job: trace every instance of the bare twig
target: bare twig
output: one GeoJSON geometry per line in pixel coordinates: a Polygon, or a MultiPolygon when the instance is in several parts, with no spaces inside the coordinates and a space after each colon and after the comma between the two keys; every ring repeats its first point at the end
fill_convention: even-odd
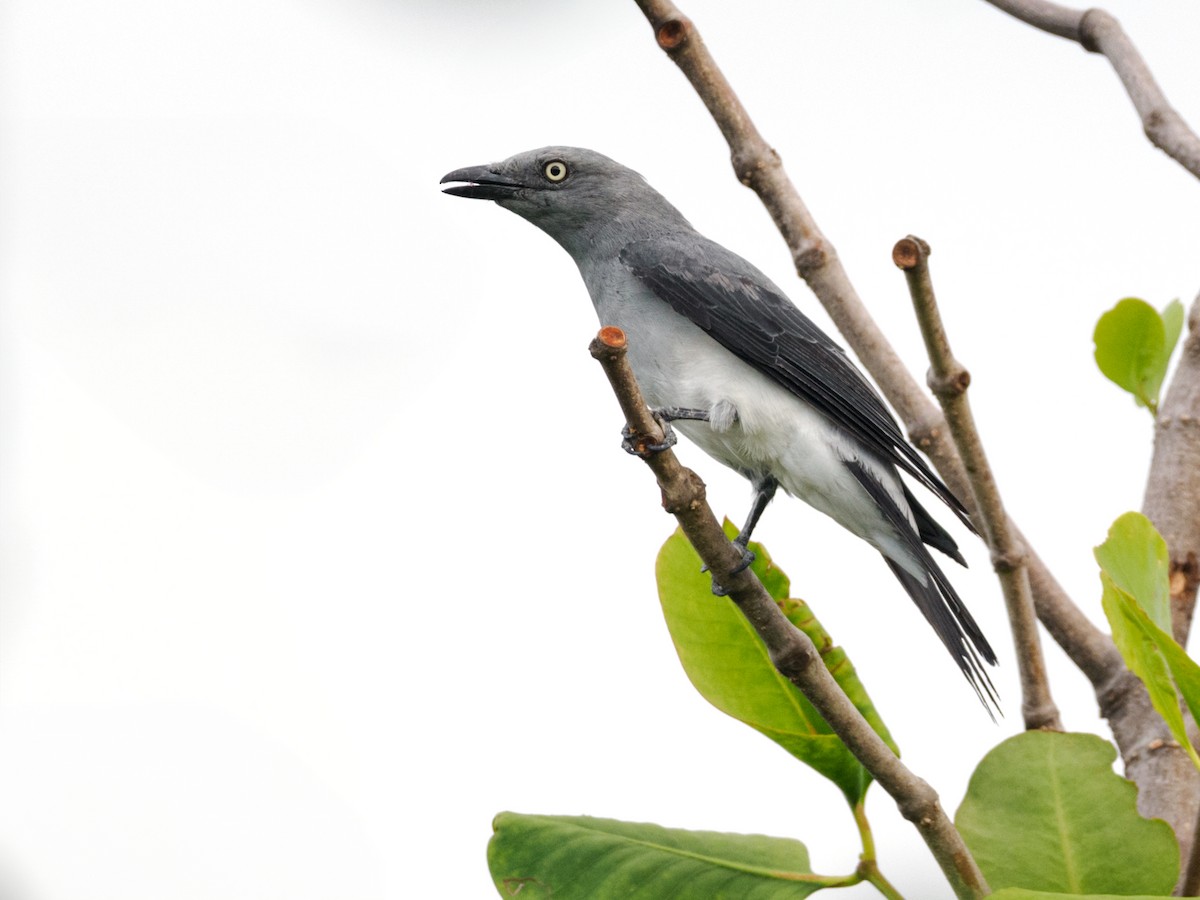
{"type": "Polygon", "coordinates": [[[992,5],[1037,28],[1079,43],[1084,49],[1101,54],[1107,58],[1121,81],[1141,120],[1147,139],[1200,179],[1200,139],[1166,99],[1143,58],[1116,18],[1101,9],[1077,10],[1044,0],[988,0],[992,5]]]}
{"type": "MultiPolygon", "coordinates": [[[[793,626],[750,569],[736,571],[743,557],[728,539],[706,501],[703,482],[692,471],[680,465],[673,451],[646,454],[644,458],[659,482],[664,508],[675,516],[695,550],[758,634],[778,671],[799,688],[881,787],[893,797],[902,815],[915,825],[959,898],[980,898],[990,893],[985,880],[964,842],[941,806],[935,791],[906,767],[870,726],[828,672],[815,645],[803,632],[793,626]]],[[[626,337],[619,328],[605,327],[588,348],[605,370],[627,421],[633,444],[661,442],[662,432],[650,414],[625,357],[626,337]]]]}
{"type": "Polygon", "coordinates": [[[1037,627],[1024,550],[1010,528],[996,482],[974,422],[966,392],[971,376],[952,353],[937,305],[928,264],[929,246],[919,238],[909,236],[896,243],[892,260],[904,272],[930,360],[929,385],[941,405],[953,439],[964,464],[983,536],[991,552],[993,565],[1000,582],[1013,635],[1022,692],[1022,711],[1026,729],[1062,730],[1060,717],[1051,693],[1037,627]]]}
{"type": "Polygon", "coordinates": [[[1058,4],[1036,0],[988,0],[992,5],[1029,24],[1058,36],[1077,41],[1080,39],[1080,12],[1058,4]]]}

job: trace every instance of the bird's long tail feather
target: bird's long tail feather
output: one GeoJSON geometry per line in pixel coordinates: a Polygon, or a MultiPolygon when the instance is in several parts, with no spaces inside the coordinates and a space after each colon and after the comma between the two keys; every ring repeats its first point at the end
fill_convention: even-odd
{"type": "Polygon", "coordinates": [[[996,664],[994,652],[971,615],[931,558],[930,580],[924,584],[894,561],[884,556],[886,562],[937,634],[970,684],[986,710],[995,718],[993,710],[999,711],[999,698],[983,663],[996,664]]]}
{"type": "MultiPolygon", "coordinates": [[[[847,465],[887,519],[923,572],[923,580],[886,554],[884,559],[913,601],[937,634],[993,719],[999,708],[998,696],[983,663],[996,665],[996,654],[979,627],[945,575],[927,550],[922,539],[930,537],[928,525],[918,531],[877,478],[859,461],[848,461],[847,465]]],[[[938,527],[936,538],[944,535],[947,542],[950,537],[938,527]]],[[[932,521],[927,512],[921,509],[920,517],[932,521]]],[[[939,540],[931,544],[940,548],[944,541],[939,540]]]]}

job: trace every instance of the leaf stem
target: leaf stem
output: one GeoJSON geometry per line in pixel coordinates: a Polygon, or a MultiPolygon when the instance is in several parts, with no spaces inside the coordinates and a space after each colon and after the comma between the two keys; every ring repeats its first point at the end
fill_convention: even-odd
{"type": "Polygon", "coordinates": [[[876,861],[876,850],[873,835],[865,810],[865,796],[853,806],[853,814],[863,847],[860,859],[864,861],[876,861]]]}
{"type": "Polygon", "coordinates": [[[782,880],[794,883],[817,885],[824,888],[832,888],[849,887],[863,882],[867,878],[857,871],[845,876],[828,876],[805,873],[789,873],[786,877],[780,876],[782,880]]]}
{"type": "Polygon", "coordinates": [[[875,844],[872,830],[865,811],[865,796],[853,806],[853,816],[860,835],[863,850],[860,856],[860,863],[857,870],[860,880],[866,881],[874,886],[889,900],[903,900],[903,896],[883,875],[878,866],[875,844]]]}
{"type": "Polygon", "coordinates": [[[882,894],[889,900],[904,900],[903,896],[882,874],[879,870],[877,864],[872,863],[867,871],[863,871],[862,865],[859,870],[863,872],[864,877],[863,879],[874,886],[882,894]]]}

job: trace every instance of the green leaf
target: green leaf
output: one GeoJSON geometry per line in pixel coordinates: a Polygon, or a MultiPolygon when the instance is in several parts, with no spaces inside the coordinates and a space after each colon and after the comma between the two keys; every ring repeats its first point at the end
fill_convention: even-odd
{"type": "Polygon", "coordinates": [[[1092,735],[1031,731],[1007,739],[987,754],[976,769],[954,821],[992,888],[1016,888],[1063,893],[1169,895],[1179,874],[1179,849],[1171,829],[1165,821],[1143,819],[1136,811],[1136,786],[1112,772],[1116,752],[1108,742],[1092,735]]]}
{"type": "MultiPolygon", "coordinates": [[[[682,532],[677,530],[659,552],[656,571],[661,604],[670,634],[687,675],[701,695],[720,710],[760,731],[839,786],[852,806],[862,800],[871,778],[802,693],[777,671],[753,629],[730,600],[712,595],[710,577],[700,571],[702,563],[682,532]]],[[[813,639],[835,679],[884,740],[895,750],[895,745],[848,660],[801,601],[786,599],[790,583],[761,545],[750,544],[757,556],[752,568],[793,623],[813,639]]]]}
{"type": "Polygon", "coordinates": [[[1164,326],[1164,345],[1165,355],[1162,361],[1164,368],[1177,343],[1183,328],[1185,318],[1183,305],[1178,298],[1168,304],[1162,311],[1161,316],[1164,326]]]}
{"type": "Polygon", "coordinates": [[[1169,553],[1165,540],[1161,537],[1148,518],[1137,512],[1129,512],[1119,517],[1111,526],[1106,541],[1094,549],[1095,559],[1119,588],[1136,598],[1141,607],[1162,630],[1171,631],[1171,619],[1169,579],[1169,553]]]}
{"type": "MultiPolygon", "coordinates": [[[[1193,718],[1200,721],[1200,667],[1171,636],[1157,627],[1143,612],[1141,623],[1143,631],[1149,634],[1165,660],[1176,688],[1182,696],[1193,718]]],[[[1194,762],[1200,768],[1200,759],[1196,755],[1191,741],[1185,739],[1180,741],[1191,753],[1194,762]]]]}
{"type": "Polygon", "coordinates": [[[1103,589],[1102,604],[1112,630],[1114,641],[1129,668],[1145,684],[1153,706],[1165,720],[1175,738],[1189,755],[1196,766],[1200,769],[1200,757],[1188,739],[1186,727],[1179,705],[1180,694],[1195,718],[1200,711],[1200,668],[1167,633],[1156,625],[1132,595],[1120,588],[1107,573],[1101,571],[1103,589]]]}
{"type": "Polygon", "coordinates": [[[1094,332],[1095,360],[1104,375],[1134,396],[1136,402],[1156,412],[1159,393],[1169,360],[1182,327],[1184,310],[1177,300],[1168,305],[1161,315],[1149,304],[1137,298],[1124,298],[1100,317],[1094,332]]]}
{"type": "Polygon", "coordinates": [[[1102,604],[1113,634],[1114,641],[1127,665],[1145,685],[1155,708],[1167,723],[1173,735],[1200,769],[1200,758],[1189,739],[1179,703],[1181,697],[1195,718],[1200,712],[1200,668],[1172,637],[1169,589],[1169,557],[1165,542],[1149,520],[1137,513],[1129,513],[1118,518],[1111,528],[1105,542],[1095,549],[1095,556],[1101,566],[1102,604]]]}
{"type": "Polygon", "coordinates": [[[812,876],[806,847],[799,841],[764,836],[670,829],[655,825],[588,817],[525,815],[505,811],[493,821],[494,834],[488,845],[488,865],[495,884],[502,897],[602,900],[606,898],[701,900],[744,898],[751,900],[799,900],[820,889],[827,880],[812,876]],[[808,883],[796,879],[811,877],[808,883]]]}

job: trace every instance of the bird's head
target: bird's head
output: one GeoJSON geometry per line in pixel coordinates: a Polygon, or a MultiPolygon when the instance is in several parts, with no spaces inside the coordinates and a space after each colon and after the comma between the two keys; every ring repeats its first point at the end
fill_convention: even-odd
{"type": "Polygon", "coordinates": [[[553,146],[520,153],[501,162],[458,169],[442,177],[441,184],[457,182],[444,190],[454,196],[491,200],[528,220],[559,241],[572,254],[619,231],[630,237],[630,231],[647,233],[684,222],[680,214],[637,173],[596,152],[581,148],[553,146]]]}

